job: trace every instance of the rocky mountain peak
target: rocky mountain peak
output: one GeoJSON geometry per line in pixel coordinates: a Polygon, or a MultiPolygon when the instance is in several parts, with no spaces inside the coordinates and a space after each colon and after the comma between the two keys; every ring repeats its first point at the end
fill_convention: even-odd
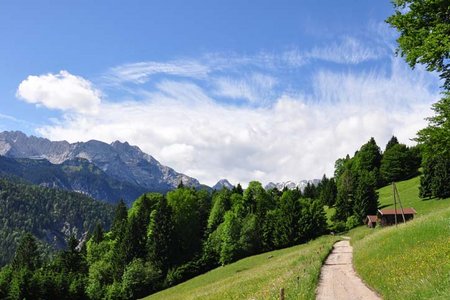
{"type": "Polygon", "coordinates": [[[220,190],[224,188],[226,188],[230,190],[234,187],[227,179],[221,179],[211,188],[214,190],[220,190]]]}

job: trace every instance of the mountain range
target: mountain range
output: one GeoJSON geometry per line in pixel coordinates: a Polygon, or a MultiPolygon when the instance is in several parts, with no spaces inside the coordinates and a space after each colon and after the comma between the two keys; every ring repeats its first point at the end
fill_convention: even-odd
{"type": "MultiPolygon", "coordinates": [[[[33,136],[29,136],[19,131],[6,131],[0,133],[0,175],[17,177],[41,186],[79,192],[98,200],[115,203],[122,199],[129,204],[142,194],[146,192],[156,192],[165,193],[176,188],[181,182],[188,187],[211,189],[194,178],[178,172],[171,168],[163,165],[150,155],[143,152],[137,146],[133,146],[126,142],[116,141],[110,144],[95,140],[84,142],[70,143],[66,141],[51,141],[47,139],[33,136]]],[[[315,179],[313,180],[304,180],[297,182],[289,181],[277,183],[270,182],[264,187],[268,189],[275,188],[282,190],[286,188],[303,190],[308,183],[317,185],[321,180],[315,179]]],[[[221,179],[213,186],[211,190],[219,190],[223,188],[232,189],[233,185],[226,179],[221,179]]]]}
{"type": "Polygon", "coordinates": [[[267,190],[271,189],[276,188],[281,191],[285,188],[292,190],[297,188],[302,191],[304,190],[308,183],[316,186],[320,183],[320,179],[314,179],[310,180],[302,180],[298,182],[288,181],[284,182],[276,183],[271,182],[266,185],[265,188],[267,190]]]}
{"type": "Polygon", "coordinates": [[[140,150],[137,146],[132,146],[126,142],[122,143],[118,141],[109,144],[95,140],[84,142],[70,143],[66,141],[51,141],[47,139],[33,136],[28,136],[18,131],[10,132],[0,132],[0,174],[21,177],[35,184],[80,192],[96,199],[114,203],[121,198],[126,202],[130,203],[143,193],[148,191],[164,193],[175,188],[182,182],[186,186],[197,188],[203,187],[198,180],[177,172],[171,168],[163,165],[154,158],[140,150]]]}

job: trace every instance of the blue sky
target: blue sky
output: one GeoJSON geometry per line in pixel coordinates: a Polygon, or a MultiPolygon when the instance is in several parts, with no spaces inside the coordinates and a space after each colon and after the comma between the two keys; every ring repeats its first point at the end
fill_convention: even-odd
{"type": "Polygon", "coordinates": [[[426,124],[423,119],[430,114],[429,106],[439,98],[439,81],[437,75],[428,73],[421,67],[411,70],[402,60],[394,55],[396,33],[383,22],[393,11],[389,1],[358,0],[326,1],[304,1],[0,1],[0,130],[21,130],[27,133],[57,140],[81,141],[96,139],[108,142],[119,140],[135,144],[165,164],[209,184],[225,177],[236,183],[256,179],[264,182],[320,178],[324,172],[332,176],[334,161],[348,153],[352,153],[373,135],[382,148],[393,133],[408,144],[415,132],[426,124]]]}

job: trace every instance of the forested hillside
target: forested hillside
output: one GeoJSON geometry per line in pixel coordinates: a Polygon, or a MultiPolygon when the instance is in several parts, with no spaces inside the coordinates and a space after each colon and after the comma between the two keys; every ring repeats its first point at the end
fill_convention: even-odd
{"type": "Polygon", "coordinates": [[[79,158],[75,158],[71,160],[67,160],[60,164],[54,164],[45,159],[12,158],[0,156],[0,175],[18,177],[35,184],[48,187],[64,189],[70,191],[77,191],[87,195],[95,199],[111,203],[116,203],[122,198],[130,204],[135,199],[144,193],[146,189],[136,184],[118,180],[110,176],[96,166],[85,159],[79,158]]]}
{"type": "Polygon", "coordinates": [[[409,147],[400,143],[394,135],[387,144],[383,153],[373,137],[366,143],[351,157],[348,155],[344,158],[337,160],[335,166],[335,178],[337,189],[336,202],[328,205],[334,205],[335,213],[332,218],[334,222],[334,229],[339,231],[346,229],[350,229],[362,223],[368,214],[375,214],[379,206],[377,188],[381,187],[396,181],[408,179],[417,175],[422,159],[420,148],[416,147],[409,147]]]}
{"type": "Polygon", "coordinates": [[[66,247],[66,240],[72,234],[79,238],[85,232],[94,228],[95,224],[99,223],[106,228],[109,228],[113,214],[113,209],[111,205],[94,200],[78,193],[42,187],[19,182],[15,180],[2,178],[0,182],[0,265],[3,265],[11,260],[17,247],[19,241],[25,232],[32,233],[42,244],[46,252],[66,247]]]}
{"type": "MultiPolygon", "coordinates": [[[[123,202],[119,203],[114,214],[114,219],[110,232],[104,232],[102,226],[97,226],[85,248],[76,250],[77,240],[72,240],[67,248],[51,260],[39,260],[39,250],[34,250],[32,235],[23,241],[15,255],[12,266],[5,267],[0,274],[0,297],[12,295],[22,298],[34,297],[51,298],[135,299],[183,281],[220,265],[225,265],[247,256],[302,243],[321,235],[328,230],[322,203],[307,197],[298,190],[265,190],[259,182],[251,182],[245,192],[239,185],[231,190],[225,189],[211,194],[206,191],[182,186],[166,195],[155,193],[145,194],[136,200],[129,210],[123,202]],[[34,278],[30,283],[23,279],[23,274],[34,278]],[[31,258],[23,262],[24,251],[31,258]],[[27,261],[39,262],[30,266],[27,261]]],[[[97,207],[90,210],[100,212],[101,208],[97,207]]],[[[69,223],[75,220],[68,218],[69,223]]],[[[34,228],[26,228],[32,232],[34,228]]]]}

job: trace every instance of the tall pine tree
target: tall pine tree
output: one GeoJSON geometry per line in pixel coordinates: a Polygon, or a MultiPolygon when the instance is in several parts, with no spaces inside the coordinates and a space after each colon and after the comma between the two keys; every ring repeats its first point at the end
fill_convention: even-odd
{"type": "Polygon", "coordinates": [[[164,273],[174,264],[174,227],[172,209],[168,206],[166,198],[162,197],[153,213],[152,211],[150,225],[148,231],[147,247],[148,259],[152,264],[158,268],[164,273]]]}

